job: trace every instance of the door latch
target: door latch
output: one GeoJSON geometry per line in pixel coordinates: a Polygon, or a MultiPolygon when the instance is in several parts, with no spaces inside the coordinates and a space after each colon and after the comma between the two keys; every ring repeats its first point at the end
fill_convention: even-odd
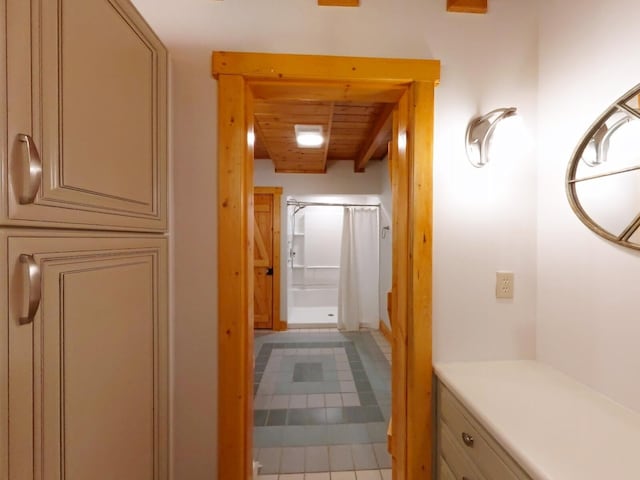
{"type": "Polygon", "coordinates": [[[273,269],[272,267],[268,267],[266,273],[267,276],[272,276],[273,274],[273,269]]]}

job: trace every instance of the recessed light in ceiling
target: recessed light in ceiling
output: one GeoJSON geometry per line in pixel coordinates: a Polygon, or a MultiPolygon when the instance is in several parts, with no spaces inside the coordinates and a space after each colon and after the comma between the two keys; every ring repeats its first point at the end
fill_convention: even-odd
{"type": "Polygon", "coordinates": [[[295,125],[294,127],[296,136],[296,140],[299,147],[308,148],[317,148],[322,146],[324,142],[323,129],[321,125],[295,125]]]}

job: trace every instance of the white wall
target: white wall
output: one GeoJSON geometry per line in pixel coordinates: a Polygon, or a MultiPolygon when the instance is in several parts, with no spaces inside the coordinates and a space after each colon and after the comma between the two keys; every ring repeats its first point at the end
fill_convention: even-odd
{"type": "Polygon", "coordinates": [[[637,53],[640,37],[636,22],[640,16],[640,4],[635,0],[583,0],[578,9],[575,3],[553,0],[542,3],[540,31],[540,99],[539,116],[540,151],[538,165],[539,198],[538,271],[538,326],[537,339],[538,357],[635,410],[640,412],[640,383],[636,379],[640,369],[638,300],[640,296],[640,253],[613,245],[592,233],[573,214],[567,202],[564,189],[565,170],[572,152],[585,130],[607,106],[640,81],[640,64],[637,53]]]}
{"type": "Polygon", "coordinates": [[[319,8],[314,1],[282,0],[273,3],[259,0],[210,1],[194,0],[133,0],[170,49],[174,64],[174,156],[175,320],[174,352],[175,378],[174,423],[174,478],[182,480],[216,479],[216,294],[216,225],[215,221],[216,155],[215,81],[210,78],[210,50],[224,50],[442,59],[442,81],[436,92],[434,219],[434,344],[436,359],[520,358],[534,355],[536,237],[535,166],[531,158],[514,155],[513,161],[476,170],[466,162],[462,140],[467,122],[472,116],[500,106],[517,105],[530,128],[536,124],[537,52],[536,2],[525,0],[492,0],[489,15],[446,14],[444,0],[367,0],[358,8],[319,8]],[[493,296],[495,270],[508,269],[516,272],[516,297],[513,302],[498,303],[493,296]]]}

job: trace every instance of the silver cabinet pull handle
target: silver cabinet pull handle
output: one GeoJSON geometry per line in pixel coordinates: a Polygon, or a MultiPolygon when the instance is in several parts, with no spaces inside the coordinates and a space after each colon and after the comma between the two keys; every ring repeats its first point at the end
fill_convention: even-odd
{"type": "Polygon", "coordinates": [[[462,432],[461,436],[463,441],[466,446],[472,447],[474,443],[474,439],[473,436],[465,432],[462,432]]]}
{"type": "Polygon", "coordinates": [[[27,267],[29,283],[29,294],[28,311],[27,316],[19,318],[19,324],[24,325],[33,322],[34,318],[39,306],[41,299],[41,273],[40,268],[32,255],[22,254],[19,257],[20,263],[26,265],[27,267]]]}
{"type": "Polygon", "coordinates": [[[40,156],[33,140],[31,136],[26,134],[18,134],[18,139],[26,145],[29,170],[29,184],[26,192],[21,192],[18,199],[20,204],[28,204],[33,203],[41,184],[42,178],[42,164],[40,156]]]}

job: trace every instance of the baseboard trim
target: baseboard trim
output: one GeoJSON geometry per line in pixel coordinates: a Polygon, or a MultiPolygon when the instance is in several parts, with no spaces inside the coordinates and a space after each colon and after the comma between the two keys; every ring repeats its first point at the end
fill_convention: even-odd
{"type": "Polygon", "coordinates": [[[392,342],[392,333],[390,329],[386,324],[386,323],[381,320],[379,322],[379,328],[380,332],[386,339],[391,345],[392,342]]]}

